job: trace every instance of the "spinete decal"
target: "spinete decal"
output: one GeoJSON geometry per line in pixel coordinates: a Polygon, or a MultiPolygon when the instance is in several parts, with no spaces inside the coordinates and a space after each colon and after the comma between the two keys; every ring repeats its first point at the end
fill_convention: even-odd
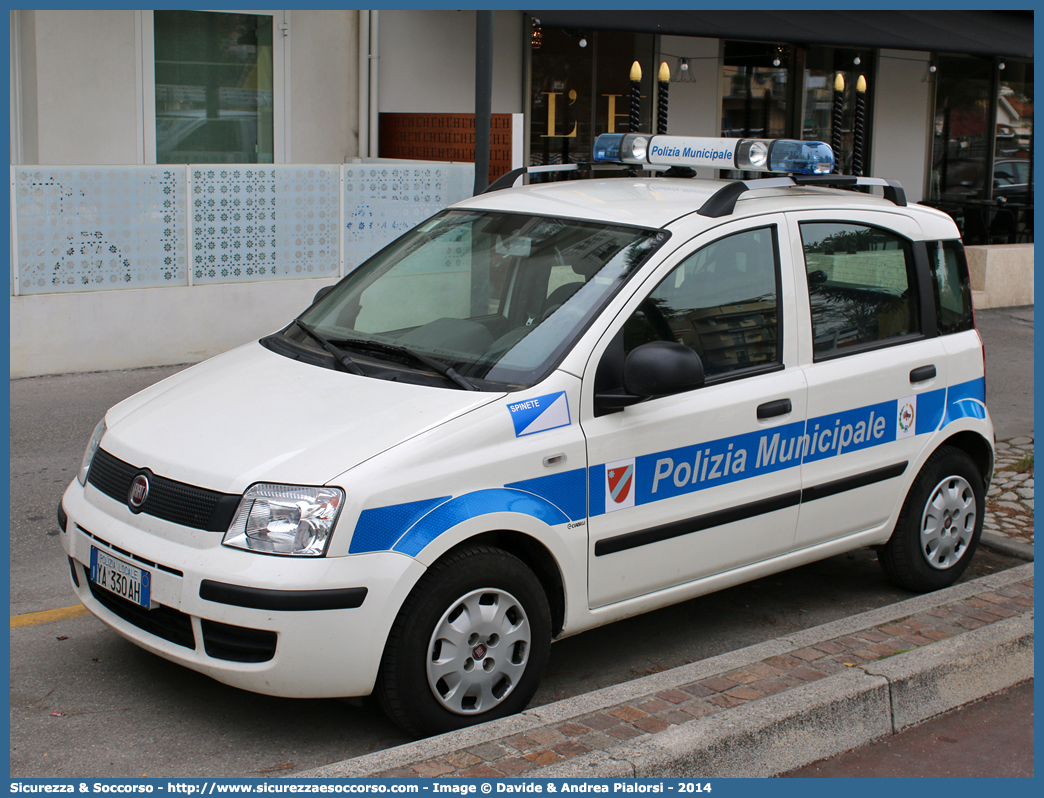
{"type": "Polygon", "coordinates": [[[570,425],[571,421],[567,395],[565,391],[513,402],[507,405],[514,426],[516,438],[570,425]]]}

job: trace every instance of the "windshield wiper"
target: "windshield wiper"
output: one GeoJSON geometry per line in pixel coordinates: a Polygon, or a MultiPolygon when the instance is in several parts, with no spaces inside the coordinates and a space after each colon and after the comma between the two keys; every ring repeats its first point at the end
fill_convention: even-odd
{"type": "Polygon", "coordinates": [[[328,353],[332,355],[336,364],[344,371],[358,375],[365,376],[364,372],[352,361],[348,355],[339,349],[331,342],[319,334],[315,330],[298,319],[295,319],[293,324],[295,324],[308,335],[322,346],[328,353]]]}
{"type": "Polygon", "coordinates": [[[452,381],[463,389],[471,391],[479,391],[480,389],[449,366],[442,362],[404,346],[369,340],[345,339],[338,339],[338,343],[353,347],[377,350],[407,356],[425,365],[439,374],[452,381]]]}

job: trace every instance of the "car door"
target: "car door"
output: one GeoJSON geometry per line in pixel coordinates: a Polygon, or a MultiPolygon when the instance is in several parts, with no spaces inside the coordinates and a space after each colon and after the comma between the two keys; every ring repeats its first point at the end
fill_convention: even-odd
{"type": "Polygon", "coordinates": [[[679,248],[639,289],[596,346],[584,377],[581,421],[587,441],[589,469],[589,601],[594,608],[667,589],[787,552],[794,537],[800,496],[800,469],[793,442],[805,431],[805,377],[796,366],[796,346],[788,330],[796,320],[793,312],[795,283],[791,267],[780,264],[787,233],[782,215],[723,225],[679,248]],[[594,397],[621,391],[625,356],[643,344],[662,340],[680,341],[698,353],[707,376],[704,386],[682,393],[650,399],[611,413],[594,397]],[[777,453],[770,464],[766,453],[772,448],[777,453]]]}
{"type": "Polygon", "coordinates": [[[902,497],[900,489],[917,460],[928,433],[938,426],[944,405],[947,361],[942,343],[936,335],[931,290],[923,244],[916,242],[921,228],[910,218],[899,214],[816,212],[787,214],[796,262],[804,261],[806,280],[799,333],[808,390],[808,425],[802,453],[803,496],[795,547],[799,549],[883,527],[902,497]]]}

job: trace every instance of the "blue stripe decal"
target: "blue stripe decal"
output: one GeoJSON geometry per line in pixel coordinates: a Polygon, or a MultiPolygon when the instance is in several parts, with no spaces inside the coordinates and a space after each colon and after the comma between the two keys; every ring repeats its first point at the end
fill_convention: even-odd
{"type": "Polygon", "coordinates": [[[946,390],[942,388],[917,395],[916,435],[934,432],[941,427],[944,415],[946,390]]]}
{"type": "MultiPolygon", "coordinates": [[[[778,471],[895,441],[898,427],[898,399],[777,427],[636,457],[635,502],[636,506],[778,471]]],[[[454,498],[444,497],[367,510],[361,514],[352,539],[350,553],[393,550],[415,557],[434,539],[457,524],[478,516],[504,511],[532,516],[551,526],[605,514],[605,463],[513,483],[501,488],[481,490],[454,498]]],[[[981,378],[917,395],[916,435],[930,433],[962,418],[985,419],[985,381],[981,378]]]]}
{"type": "Polygon", "coordinates": [[[437,506],[449,500],[449,495],[438,498],[365,510],[361,513],[354,532],[349,550],[350,554],[390,550],[403,533],[437,506]]]}
{"type": "Polygon", "coordinates": [[[502,512],[519,513],[534,517],[549,525],[565,524],[570,520],[564,513],[545,499],[517,490],[504,488],[483,490],[463,495],[440,505],[411,528],[395,546],[393,550],[415,557],[432,541],[444,532],[462,522],[478,516],[502,512]]]}
{"type": "Polygon", "coordinates": [[[508,484],[504,487],[519,490],[534,494],[546,500],[562,511],[572,521],[583,520],[587,515],[587,498],[585,488],[585,469],[576,469],[566,472],[548,475],[528,480],[508,484]]]}
{"type": "Polygon", "coordinates": [[[985,382],[983,377],[950,387],[947,399],[946,413],[943,425],[965,418],[985,419],[986,415],[985,398],[985,382]]]}

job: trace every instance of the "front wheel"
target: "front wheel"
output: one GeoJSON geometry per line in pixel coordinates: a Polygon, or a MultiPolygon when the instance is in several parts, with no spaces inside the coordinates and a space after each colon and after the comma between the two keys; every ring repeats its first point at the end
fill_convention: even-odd
{"type": "Polygon", "coordinates": [[[487,546],[474,546],[457,551],[439,561],[420,579],[402,607],[389,636],[377,685],[377,695],[386,713],[405,730],[418,736],[437,734],[513,714],[525,708],[535,692],[549,653],[551,621],[547,598],[537,577],[522,561],[507,552],[487,546]]]}
{"type": "Polygon", "coordinates": [[[983,525],[985,506],[983,480],[972,458],[964,451],[943,445],[930,457],[912,485],[890,540],[879,552],[879,559],[889,579],[899,586],[917,592],[927,592],[951,585],[958,579],[967,567],[978,544],[983,525]]]}

